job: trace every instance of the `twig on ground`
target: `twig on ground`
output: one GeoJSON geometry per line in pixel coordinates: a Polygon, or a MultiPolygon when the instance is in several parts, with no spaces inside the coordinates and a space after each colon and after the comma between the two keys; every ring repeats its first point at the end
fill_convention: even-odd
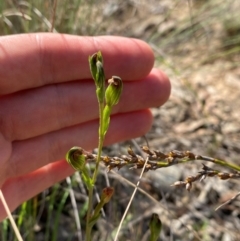
{"type": "Polygon", "coordinates": [[[237,193],[237,194],[230,199],[219,206],[215,209],[215,211],[219,210],[219,209],[233,201],[238,198],[239,195],[240,197],[240,192],[237,193]]]}

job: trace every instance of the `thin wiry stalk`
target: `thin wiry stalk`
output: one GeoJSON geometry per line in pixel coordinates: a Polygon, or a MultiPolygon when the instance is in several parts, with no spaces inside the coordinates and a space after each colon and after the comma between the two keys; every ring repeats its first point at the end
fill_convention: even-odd
{"type": "Polygon", "coordinates": [[[240,196],[240,192],[239,192],[230,199],[219,206],[215,209],[215,211],[219,210],[219,209],[228,204],[239,197],[240,196]]]}
{"type": "Polygon", "coordinates": [[[81,225],[79,216],[78,211],[76,199],[74,194],[72,186],[71,179],[72,178],[68,177],[67,176],[66,181],[68,185],[69,192],[72,205],[74,214],[75,220],[77,231],[77,236],[79,241],[82,241],[83,240],[82,237],[81,225]]]}
{"type": "Polygon", "coordinates": [[[13,218],[8,206],[3,194],[1,188],[0,190],[0,199],[2,202],[5,210],[7,214],[12,226],[16,236],[18,240],[19,241],[23,241],[23,239],[19,231],[13,218]]]}
{"type": "Polygon", "coordinates": [[[142,170],[138,181],[136,185],[132,195],[129,202],[123,215],[119,225],[117,231],[114,241],[117,241],[118,236],[124,220],[126,216],[131,204],[133,200],[139,185],[142,177],[145,170],[146,164],[147,166],[148,159],[149,158],[147,158],[142,170]]]}
{"type": "Polygon", "coordinates": [[[52,20],[51,25],[50,32],[53,32],[55,23],[56,12],[57,4],[57,0],[54,0],[53,9],[52,20]]]}

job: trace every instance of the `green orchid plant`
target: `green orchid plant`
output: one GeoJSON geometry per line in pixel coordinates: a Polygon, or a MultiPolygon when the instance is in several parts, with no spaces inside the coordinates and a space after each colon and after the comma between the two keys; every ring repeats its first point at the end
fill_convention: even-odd
{"type": "Polygon", "coordinates": [[[110,117],[113,106],[119,102],[121,95],[123,87],[123,83],[120,77],[114,76],[108,80],[108,85],[106,88],[105,83],[106,79],[105,77],[103,65],[103,58],[100,51],[89,57],[89,62],[90,70],[96,86],[96,94],[98,102],[99,108],[99,135],[98,150],[98,154],[95,160],[96,165],[94,171],[93,175],[91,176],[86,165],[86,152],[82,148],[78,147],[74,147],[70,149],[66,155],[66,160],[75,170],[80,172],[82,178],[88,190],[88,198],[89,198],[87,215],[86,226],[86,240],[89,241],[91,240],[91,233],[93,225],[96,223],[100,215],[100,210],[105,204],[109,202],[115,190],[111,187],[107,187],[103,189],[100,201],[93,211],[93,189],[96,182],[99,166],[101,159],[102,148],[104,143],[104,140],[110,124],[110,117]]]}

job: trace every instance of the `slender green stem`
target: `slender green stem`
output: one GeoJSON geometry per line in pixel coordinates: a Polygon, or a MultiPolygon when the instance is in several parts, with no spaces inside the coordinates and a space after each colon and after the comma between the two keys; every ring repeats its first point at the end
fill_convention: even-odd
{"type": "Polygon", "coordinates": [[[157,164],[158,168],[164,167],[168,167],[172,165],[184,163],[190,162],[198,160],[206,161],[214,163],[222,166],[227,167],[236,171],[240,171],[240,166],[239,166],[235,164],[224,161],[219,159],[213,158],[206,156],[197,156],[193,159],[187,157],[177,161],[177,162],[170,163],[165,161],[157,161],[157,164]]]}
{"type": "Polygon", "coordinates": [[[199,160],[202,160],[212,162],[219,165],[226,167],[227,167],[236,171],[240,171],[240,166],[237,165],[229,162],[227,162],[223,160],[218,159],[205,156],[201,156],[200,155],[199,160]]]}
{"type": "Polygon", "coordinates": [[[99,103],[99,112],[100,116],[99,123],[99,136],[98,151],[96,163],[96,165],[93,176],[93,185],[95,184],[98,172],[99,166],[99,164],[101,160],[102,146],[103,148],[104,139],[105,137],[103,127],[103,117],[104,103],[99,103]]]}
{"type": "Polygon", "coordinates": [[[87,217],[86,230],[86,239],[87,241],[91,241],[91,232],[92,228],[89,224],[89,223],[91,216],[92,211],[93,195],[93,187],[90,187],[88,191],[89,192],[88,195],[89,200],[88,203],[87,217]]]}
{"type": "Polygon", "coordinates": [[[55,219],[54,219],[52,235],[50,238],[51,241],[54,241],[58,240],[58,232],[59,224],[61,217],[60,217],[62,213],[62,211],[63,209],[67,199],[69,195],[69,192],[67,191],[65,191],[62,196],[60,202],[57,206],[57,209],[55,215],[55,219]]]}
{"type": "Polygon", "coordinates": [[[98,153],[96,162],[96,166],[94,170],[93,179],[92,177],[93,182],[93,186],[87,191],[89,191],[88,198],[89,196],[89,201],[87,215],[86,237],[86,240],[89,241],[91,240],[91,235],[92,225],[90,225],[90,220],[92,211],[93,203],[93,187],[95,184],[97,177],[99,166],[99,164],[101,160],[102,147],[103,147],[104,140],[103,123],[103,115],[104,103],[99,103],[99,138],[98,149],[98,153]]]}

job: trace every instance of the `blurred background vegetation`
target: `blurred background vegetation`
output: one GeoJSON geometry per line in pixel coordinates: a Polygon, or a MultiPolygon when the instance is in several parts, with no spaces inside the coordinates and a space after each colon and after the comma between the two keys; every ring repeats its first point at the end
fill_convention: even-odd
{"type": "MultiPolygon", "coordinates": [[[[228,158],[239,163],[240,141],[239,113],[240,99],[240,0],[127,0],[123,1],[119,0],[31,0],[27,1],[9,0],[1,0],[0,5],[0,35],[6,35],[36,32],[55,32],[79,35],[118,35],[139,38],[149,43],[154,51],[156,59],[156,66],[166,72],[170,78],[173,86],[172,95],[169,102],[162,109],[153,109],[155,120],[153,127],[148,136],[151,147],[157,148],[161,147],[164,152],[173,149],[189,149],[201,154],[216,155],[224,159],[228,158]]],[[[81,231],[77,221],[80,216],[84,230],[84,219],[87,203],[86,192],[78,175],[45,191],[24,204],[14,212],[16,220],[25,240],[81,240],[79,235],[81,231]],[[73,202],[73,189],[80,213],[74,216],[73,202]]],[[[214,210],[213,206],[222,200],[223,193],[213,186],[207,190],[203,186],[196,190],[195,197],[188,197],[186,202],[186,194],[175,192],[169,188],[159,191],[156,183],[160,179],[150,179],[142,186],[153,196],[159,200],[166,200],[166,210],[172,204],[180,209],[170,208],[178,219],[185,217],[183,226],[173,225],[173,216],[161,212],[164,230],[161,235],[162,240],[240,240],[238,233],[239,228],[237,224],[230,227],[226,230],[223,226],[239,221],[240,213],[234,214],[230,209],[224,210],[232,215],[232,219],[227,219],[224,212],[218,215],[206,216],[214,210]],[[204,207],[199,214],[199,209],[192,209],[191,203],[196,203],[197,198],[203,196],[204,207]],[[190,224],[191,228],[187,229],[184,225],[190,224]],[[186,208],[186,203],[191,206],[186,208]]],[[[106,218],[96,227],[94,240],[111,240],[133,187],[122,183],[110,175],[111,182],[115,187],[117,195],[114,201],[106,211],[106,218]],[[114,216],[110,210],[115,210],[114,216]]],[[[120,240],[146,240],[148,229],[145,219],[149,217],[152,210],[143,194],[139,194],[138,200],[132,208],[127,218],[120,240]]],[[[0,224],[0,239],[4,241],[16,240],[7,220],[0,224]]],[[[171,181],[181,178],[183,170],[179,169],[170,174],[165,179],[172,177],[171,181]]],[[[124,150],[117,145],[105,149],[108,154],[124,150]]],[[[126,175],[133,182],[138,173],[129,171],[126,175]]],[[[100,178],[100,183],[106,183],[104,173],[100,178]]],[[[231,183],[231,189],[228,185],[226,190],[235,189],[231,183]]],[[[137,143],[144,142],[137,139],[137,143]]],[[[227,194],[231,196],[232,191],[227,194]]]]}

